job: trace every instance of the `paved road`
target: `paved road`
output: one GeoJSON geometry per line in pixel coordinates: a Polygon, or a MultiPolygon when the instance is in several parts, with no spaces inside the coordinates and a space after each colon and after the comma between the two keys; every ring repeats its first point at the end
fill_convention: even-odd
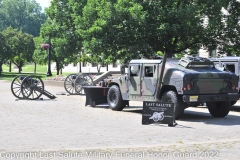
{"type": "MultiPolygon", "coordinates": [[[[16,101],[10,90],[10,83],[5,81],[0,81],[0,145],[0,158],[7,159],[11,157],[14,159],[23,159],[30,155],[30,159],[132,159],[210,159],[214,158],[219,159],[240,159],[240,103],[232,107],[232,110],[228,116],[224,118],[212,118],[205,107],[197,108],[189,108],[185,111],[185,115],[181,120],[177,121],[178,125],[175,127],[169,127],[166,125],[141,125],[141,107],[142,103],[136,102],[130,102],[130,107],[125,109],[121,112],[112,111],[105,107],[95,108],[89,107],[85,107],[85,96],[75,95],[57,95],[57,99],[51,100],[43,96],[43,100],[32,101],[24,100],[20,100],[16,101]]],[[[45,89],[53,94],[60,92],[65,92],[63,87],[59,87],[45,86],[45,89]]]]}

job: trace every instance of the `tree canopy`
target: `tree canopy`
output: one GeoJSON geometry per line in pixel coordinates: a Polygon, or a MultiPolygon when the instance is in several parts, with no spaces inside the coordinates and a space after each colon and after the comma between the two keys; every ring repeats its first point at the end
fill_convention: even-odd
{"type": "MultiPolygon", "coordinates": [[[[115,61],[117,59],[123,60],[139,57],[147,57],[159,51],[163,53],[165,52],[170,56],[177,53],[181,53],[187,49],[195,49],[203,46],[209,49],[216,49],[217,47],[223,51],[232,50],[237,50],[239,43],[239,37],[237,37],[239,29],[239,1],[233,0],[223,0],[219,1],[211,0],[204,1],[192,0],[165,0],[161,1],[149,0],[101,0],[97,1],[93,0],[52,0],[50,8],[46,11],[51,19],[57,22],[59,28],[65,27],[65,31],[73,33],[79,39],[75,43],[83,47],[86,54],[92,57],[96,57],[101,56],[105,62],[115,61]]],[[[102,60],[98,58],[100,63],[102,60]]]]}
{"type": "Polygon", "coordinates": [[[45,13],[41,12],[42,9],[40,5],[34,0],[1,0],[0,3],[0,31],[1,31],[11,26],[12,27],[19,30],[21,29],[23,33],[24,32],[30,34],[34,36],[39,36],[41,25],[45,22],[47,17],[45,13]]]}
{"type": "Polygon", "coordinates": [[[19,73],[21,72],[21,68],[28,62],[32,61],[32,56],[34,52],[35,49],[33,36],[29,34],[25,33],[24,33],[21,31],[17,31],[17,29],[12,29],[14,28],[10,27],[3,31],[2,30],[2,34],[5,40],[5,45],[9,47],[8,48],[11,54],[9,59],[18,67],[19,71],[19,73]]]}

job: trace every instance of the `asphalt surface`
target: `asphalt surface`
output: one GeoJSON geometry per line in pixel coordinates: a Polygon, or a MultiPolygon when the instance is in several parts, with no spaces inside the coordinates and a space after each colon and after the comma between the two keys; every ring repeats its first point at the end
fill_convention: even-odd
{"type": "Polygon", "coordinates": [[[64,87],[49,86],[45,86],[46,90],[58,97],[52,100],[42,95],[43,100],[37,100],[33,101],[16,99],[11,92],[11,82],[0,81],[0,155],[0,159],[230,159],[235,160],[240,159],[240,102],[233,106],[228,116],[224,118],[213,118],[208,112],[207,107],[191,108],[185,109],[185,114],[181,120],[176,121],[178,125],[174,127],[169,127],[164,124],[142,125],[141,102],[130,102],[130,106],[120,112],[111,110],[106,107],[95,107],[85,106],[85,96],[77,95],[55,95],[58,93],[65,93],[64,87]]]}

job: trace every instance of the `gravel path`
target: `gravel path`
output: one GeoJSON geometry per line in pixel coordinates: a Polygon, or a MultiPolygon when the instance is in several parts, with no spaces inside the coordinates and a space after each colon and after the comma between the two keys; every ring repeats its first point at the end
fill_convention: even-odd
{"type": "Polygon", "coordinates": [[[76,159],[214,159],[230,159],[235,160],[240,159],[240,103],[237,103],[227,117],[223,118],[213,118],[205,107],[187,109],[184,116],[181,120],[177,121],[178,125],[174,127],[169,127],[163,124],[153,125],[141,125],[141,102],[130,102],[130,107],[125,109],[121,112],[112,111],[106,107],[93,108],[89,106],[85,107],[85,96],[75,95],[55,95],[59,92],[65,92],[63,87],[44,86],[46,90],[58,97],[54,100],[50,100],[43,96],[43,100],[30,101],[28,100],[20,100],[16,101],[10,90],[10,82],[0,81],[0,145],[0,159],[76,159]]]}

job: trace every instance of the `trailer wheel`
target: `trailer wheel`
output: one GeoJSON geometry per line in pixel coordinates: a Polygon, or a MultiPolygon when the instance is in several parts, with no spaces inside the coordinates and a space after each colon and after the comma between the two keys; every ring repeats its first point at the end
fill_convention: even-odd
{"type": "Polygon", "coordinates": [[[173,91],[168,91],[164,93],[162,97],[162,102],[167,102],[174,103],[175,113],[175,119],[177,120],[181,118],[183,116],[184,112],[184,103],[182,99],[180,98],[182,97],[177,96],[177,94],[173,91]]]}
{"type": "Polygon", "coordinates": [[[227,116],[230,110],[231,105],[231,101],[223,101],[219,102],[208,102],[207,105],[208,109],[210,113],[213,117],[223,118],[223,117],[227,116]]]}
{"type": "Polygon", "coordinates": [[[115,85],[111,86],[109,90],[107,95],[107,99],[109,106],[112,110],[119,111],[123,110],[123,108],[127,105],[124,105],[124,102],[121,95],[119,88],[115,85]]]}

